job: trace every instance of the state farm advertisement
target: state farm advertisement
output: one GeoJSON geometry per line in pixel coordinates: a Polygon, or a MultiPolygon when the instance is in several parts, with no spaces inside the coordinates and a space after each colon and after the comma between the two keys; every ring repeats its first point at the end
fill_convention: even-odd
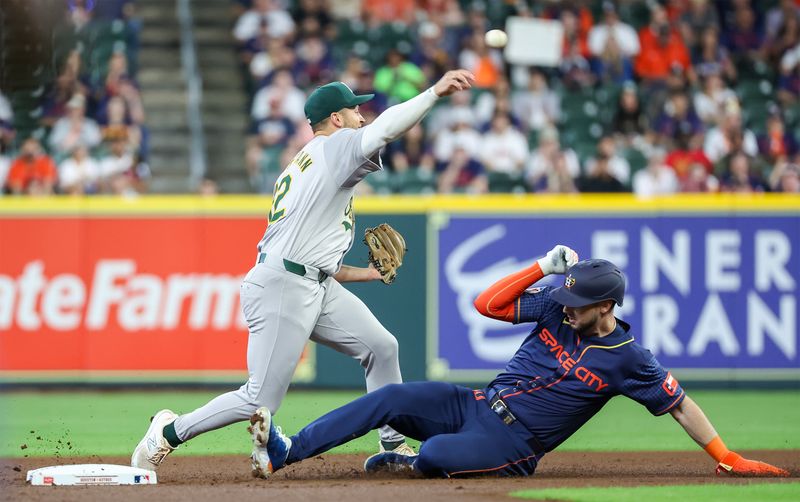
{"type": "Polygon", "coordinates": [[[256,259],[256,244],[264,231],[265,218],[171,217],[123,217],[7,218],[0,218],[0,371],[46,370],[238,370],[246,368],[247,331],[239,308],[239,283],[256,259]]]}

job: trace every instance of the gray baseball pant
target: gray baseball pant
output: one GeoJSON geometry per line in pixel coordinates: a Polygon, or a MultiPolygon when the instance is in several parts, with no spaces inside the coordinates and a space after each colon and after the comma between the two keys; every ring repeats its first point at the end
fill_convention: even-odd
{"type": "MultiPolygon", "coordinates": [[[[306,277],[288,271],[278,263],[268,262],[254,266],[243,280],[240,291],[241,304],[249,332],[247,355],[248,381],[237,390],[220,395],[194,411],[178,417],[174,429],[181,440],[186,441],[200,434],[238,422],[248,420],[258,407],[265,406],[274,414],[281,405],[308,338],[359,360],[365,371],[367,392],[371,392],[387,384],[402,382],[398,356],[398,341],[381,324],[362,301],[331,277],[319,283],[316,269],[307,266],[306,277]]],[[[380,429],[381,440],[399,441],[404,437],[386,425],[380,429]]]]}

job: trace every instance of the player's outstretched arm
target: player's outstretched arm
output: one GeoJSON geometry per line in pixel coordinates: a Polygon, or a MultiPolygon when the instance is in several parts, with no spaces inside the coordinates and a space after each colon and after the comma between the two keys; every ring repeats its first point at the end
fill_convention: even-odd
{"type": "Polygon", "coordinates": [[[482,315],[496,319],[514,322],[516,315],[516,299],[520,297],[526,289],[546,275],[557,273],[565,273],[568,268],[578,262],[579,258],[575,251],[564,245],[557,245],[542,258],[529,267],[509,275],[497,281],[479,295],[474,302],[474,306],[482,315]]]}
{"type": "Polygon", "coordinates": [[[680,424],[693,440],[699,444],[717,462],[716,473],[743,476],[787,476],[790,474],[785,470],[763,462],[746,459],[740,455],[731,451],[727,448],[702,410],[690,397],[686,396],[681,403],[670,411],[671,415],[680,424]]]}
{"type": "Polygon", "coordinates": [[[399,138],[409,130],[429,112],[439,97],[448,96],[458,91],[470,89],[474,80],[472,73],[466,70],[459,69],[447,72],[434,86],[405,102],[388,108],[370,124],[364,127],[364,132],[362,136],[362,148],[364,156],[369,158],[390,142],[399,138]]]}

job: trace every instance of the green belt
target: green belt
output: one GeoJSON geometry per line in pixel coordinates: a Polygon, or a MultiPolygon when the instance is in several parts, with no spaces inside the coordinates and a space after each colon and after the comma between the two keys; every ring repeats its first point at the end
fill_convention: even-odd
{"type": "MultiPolygon", "coordinates": [[[[284,268],[287,271],[306,278],[306,268],[304,265],[291,261],[287,259],[283,259],[284,268]]],[[[317,280],[319,283],[323,282],[327,279],[328,275],[324,272],[320,270],[317,280]]],[[[264,263],[266,258],[266,253],[259,253],[257,263],[264,263]]]]}

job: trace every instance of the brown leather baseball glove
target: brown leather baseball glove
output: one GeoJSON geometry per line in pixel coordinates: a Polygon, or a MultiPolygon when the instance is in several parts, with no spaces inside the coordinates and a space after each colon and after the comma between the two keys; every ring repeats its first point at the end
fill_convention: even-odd
{"type": "Polygon", "coordinates": [[[402,265],[404,255],[406,251],[406,245],[403,236],[386,223],[382,223],[376,227],[365,229],[364,243],[369,247],[369,260],[381,275],[382,281],[386,284],[392,283],[396,277],[398,268],[402,265]]]}

